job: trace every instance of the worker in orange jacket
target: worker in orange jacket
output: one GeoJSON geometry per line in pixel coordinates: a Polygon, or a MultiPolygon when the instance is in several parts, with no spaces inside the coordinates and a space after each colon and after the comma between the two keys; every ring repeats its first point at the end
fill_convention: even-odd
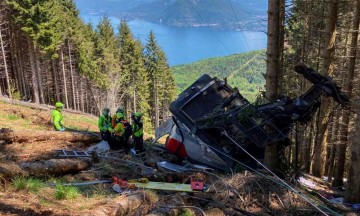
{"type": "Polygon", "coordinates": [[[126,120],[124,119],[124,115],[121,113],[117,113],[113,122],[114,122],[114,141],[112,144],[114,150],[117,150],[121,148],[121,147],[125,149],[125,153],[129,153],[130,149],[125,136],[126,130],[126,120]]]}

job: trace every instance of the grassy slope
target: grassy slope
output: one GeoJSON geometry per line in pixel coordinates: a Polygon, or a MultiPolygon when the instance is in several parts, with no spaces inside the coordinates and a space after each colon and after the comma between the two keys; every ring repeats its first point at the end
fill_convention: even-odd
{"type": "MultiPolygon", "coordinates": [[[[36,109],[19,105],[10,104],[2,101],[0,101],[0,128],[8,128],[14,130],[52,130],[51,119],[51,111],[43,110],[36,109]]],[[[63,114],[64,118],[64,123],[67,128],[78,130],[83,130],[90,131],[94,132],[98,130],[97,125],[97,117],[89,115],[76,114],[70,113],[65,111],[63,114]]]]}
{"type": "Polygon", "coordinates": [[[259,90],[264,87],[265,81],[263,74],[265,74],[265,50],[258,50],[224,57],[212,58],[185,65],[176,66],[172,68],[174,73],[179,93],[181,92],[189,86],[199,77],[204,73],[221,78],[228,77],[228,82],[231,86],[239,88],[241,94],[242,94],[251,101],[254,101],[259,90]]]}

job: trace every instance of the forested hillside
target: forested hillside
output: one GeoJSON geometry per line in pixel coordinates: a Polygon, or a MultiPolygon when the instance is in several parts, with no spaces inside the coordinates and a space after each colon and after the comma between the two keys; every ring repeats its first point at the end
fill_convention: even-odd
{"type": "Polygon", "coordinates": [[[175,97],[175,89],[174,80],[163,51],[157,44],[154,33],[149,32],[148,43],[144,45],[134,38],[125,20],[118,27],[119,34],[115,34],[109,19],[103,18],[96,27],[84,24],[75,5],[72,0],[32,0],[28,1],[16,0],[0,0],[0,44],[1,48],[0,65],[0,95],[5,95],[9,97],[44,104],[53,104],[57,101],[62,101],[66,108],[94,114],[98,114],[104,106],[109,106],[113,111],[119,106],[124,106],[128,114],[137,111],[144,113],[144,118],[147,128],[151,129],[150,122],[155,126],[169,115],[167,108],[169,103],[175,97]]]}
{"type": "MultiPolygon", "coordinates": [[[[351,98],[351,107],[343,107],[329,99],[325,98],[320,100],[321,104],[319,111],[309,124],[297,124],[291,136],[292,143],[286,150],[288,164],[299,172],[309,173],[318,177],[328,176],[328,182],[337,188],[342,188],[347,177],[347,192],[344,196],[346,203],[360,203],[360,141],[359,136],[360,132],[359,85],[360,66],[359,57],[359,36],[360,0],[343,1],[337,0],[324,1],[300,0],[289,1],[281,0],[269,0],[267,64],[266,81],[266,95],[269,100],[276,101],[279,95],[285,94],[292,96],[300,95],[307,91],[312,84],[294,72],[294,64],[305,63],[321,73],[330,77],[343,87],[343,91],[351,98]]],[[[265,163],[273,170],[279,170],[280,164],[278,145],[267,145],[265,157],[265,163]]]]}
{"type": "Polygon", "coordinates": [[[203,60],[187,65],[181,65],[172,67],[179,93],[186,89],[189,86],[199,77],[203,74],[208,74],[220,78],[228,77],[228,83],[233,87],[237,87],[242,95],[251,101],[255,101],[256,96],[259,94],[259,90],[263,89],[265,82],[264,74],[266,70],[265,67],[265,50],[260,50],[258,51],[254,51],[223,57],[214,58],[203,60]]]}

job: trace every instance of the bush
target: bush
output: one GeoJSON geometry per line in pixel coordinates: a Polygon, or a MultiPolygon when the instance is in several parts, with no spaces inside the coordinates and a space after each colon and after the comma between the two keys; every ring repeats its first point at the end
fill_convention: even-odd
{"type": "Polygon", "coordinates": [[[55,194],[55,198],[59,200],[66,199],[74,199],[78,197],[79,193],[79,191],[76,187],[70,186],[57,185],[56,188],[55,194]]]}
{"type": "Polygon", "coordinates": [[[20,177],[16,177],[13,181],[12,184],[16,190],[24,190],[32,192],[37,192],[44,186],[43,182],[37,179],[31,178],[20,177]]]}

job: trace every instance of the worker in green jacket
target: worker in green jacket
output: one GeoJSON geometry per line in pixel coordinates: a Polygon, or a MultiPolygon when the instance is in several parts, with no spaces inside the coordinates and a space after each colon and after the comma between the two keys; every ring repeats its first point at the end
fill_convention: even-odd
{"type": "Polygon", "coordinates": [[[62,110],[64,105],[60,102],[57,102],[55,105],[55,109],[53,110],[51,114],[52,116],[52,120],[54,128],[57,131],[63,131],[65,130],[63,125],[63,121],[62,110]]]}
{"type": "Polygon", "coordinates": [[[135,112],[137,113],[133,113],[131,117],[132,117],[133,122],[132,126],[133,136],[135,147],[136,155],[140,155],[140,156],[144,161],[145,157],[145,150],[143,140],[143,123],[141,119],[142,116],[140,112],[135,112]]]}
{"type": "Polygon", "coordinates": [[[114,132],[112,126],[110,113],[110,109],[106,107],[106,108],[103,109],[103,111],[98,120],[98,125],[101,135],[102,140],[109,141],[111,137],[111,134],[114,132]]]}

